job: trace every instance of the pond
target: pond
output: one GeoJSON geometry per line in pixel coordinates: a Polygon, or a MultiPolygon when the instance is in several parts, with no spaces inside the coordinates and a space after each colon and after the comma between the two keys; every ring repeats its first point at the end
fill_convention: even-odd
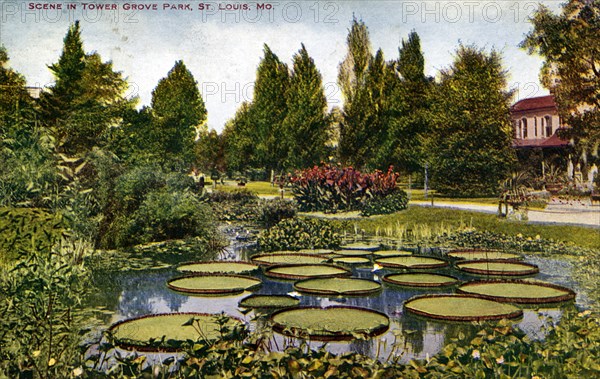
{"type": "MultiPolygon", "coordinates": [[[[385,359],[391,354],[398,356],[400,362],[406,362],[414,358],[422,358],[435,355],[447,343],[460,332],[468,335],[477,331],[472,324],[437,321],[410,314],[403,309],[403,303],[416,295],[454,293],[457,287],[446,287],[441,289],[397,287],[384,282],[382,291],[370,296],[338,297],[304,294],[300,295],[295,291],[292,281],[282,281],[267,277],[260,271],[254,275],[262,280],[262,286],[251,293],[260,294],[285,294],[292,293],[300,298],[300,305],[325,307],[333,305],[358,306],[382,312],[390,317],[390,328],[385,334],[370,340],[356,340],[349,342],[327,343],[327,347],[331,352],[338,353],[352,351],[371,356],[378,356],[385,359]]],[[[250,292],[229,296],[199,296],[175,292],[167,287],[167,280],[183,275],[173,267],[168,268],[106,271],[96,275],[95,282],[98,288],[97,293],[91,300],[91,306],[105,307],[106,315],[103,320],[107,325],[129,318],[158,313],[183,312],[224,313],[250,322],[251,328],[257,327],[252,322],[253,312],[244,314],[238,304],[244,298],[248,296],[250,292]]],[[[526,255],[524,261],[538,265],[541,271],[532,278],[571,288],[578,293],[577,282],[571,279],[572,266],[569,262],[526,255]]],[[[534,339],[543,338],[543,327],[545,323],[558,321],[562,313],[562,308],[546,308],[523,307],[523,317],[514,323],[534,339]]],[[[229,233],[232,245],[219,255],[218,260],[246,260],[253,251],[245,244],[235,240],[235,233],[229,233]]],[[[399,271],[384,268],[374,271],[372,267],[352,267],[352,276],[382,282],[383,275],[399,271]]],[[[473,280],[481,277],[465,274],[451,267],[434,269],[436,273],[450,275],[463,280],[473,280]]],[[[276,335],[277,346],[282,347],[290,340],[276,335]]],[[[323,342],[311,342],[311,347],[318,348],[323,342]]]]}

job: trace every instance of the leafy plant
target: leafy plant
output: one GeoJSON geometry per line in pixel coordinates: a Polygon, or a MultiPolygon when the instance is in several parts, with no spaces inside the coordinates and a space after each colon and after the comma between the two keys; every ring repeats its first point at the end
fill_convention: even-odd
{"type": "Polygon", "coordinates": [[[260,222],[264,227],[269,228],[286,219],[292,218],[296,216],[296,207],[293,201],[282,199],[274,199],[272,200],[266,200],[261,203],[261,207],[260,222]]]}
{"type": "Polygon", "coordinates": [[[403,191],[398,189],[394,192],[385,196],[368,198],[362,205],[361,216],[365,216],[394,213],[407,208],[408,204],[408,195],[403,191]]]}
{"type": "Polygon", "coordinates": [[[292,184],[292,191],[301,211],[317,211],[334,212],[344,210],[353,210],[360,209],[363,202],[370,198],[378,198],[386,196],[396,191],[396,182],[399,175],[393,172],[392,166],[386,174],[378,170],[371,174],[364,174],[351,167],[344,168],[328,165],[322,165],[298,172],[291,180],[292,184]]]}
{"type": "Polygon", "coordinates": [[[280,221],[278,224],[267,230],[262,232],[259,236],[258,243],[262,251],[291,250],[327,248],[337,247],[341,242],[341,238],[334,227],[330,223],[325,220],[315,219],[292,218],[280,221]]]}

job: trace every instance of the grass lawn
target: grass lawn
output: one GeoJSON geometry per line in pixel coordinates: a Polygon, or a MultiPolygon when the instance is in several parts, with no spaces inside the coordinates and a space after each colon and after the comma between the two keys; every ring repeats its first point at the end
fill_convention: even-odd
{"type": "Polygon", "coordinates": [[[420,189],[411,189],[403,188],[409,195],[411,201],[431,201],[431,196],[433,193],[434,201],[453,202],[459,203],[493,205],[497,205],[499,201],[497,197],[473,198],[465,198],[447,197],[436,193],[436,191],[428,191],[428,196],[426,199],[424,195],[424,190],[420,189]]]}
{"type": "Polygon", "coordinates": [[[511,221],[499,218],[495,215],[463,210],[409,206],[408,210],[389,215],[354,220],[358,227],[368,234],[373,235],[387,228],[396,228],[399,224],[410,228],[428,226],[434,229],[440,228],[441,223],[447,227],[458,228],[462,226],[471,226],[481,231],[487,231],[512,235],[522,234],[525,238],[530,237],[534,238],[538,235],[545,239],[552,239],[567,242],[571,242],[582,247],[598,249],[600,245],[600,233],[598,229],[567,225],[545,225],[511,221]]]}

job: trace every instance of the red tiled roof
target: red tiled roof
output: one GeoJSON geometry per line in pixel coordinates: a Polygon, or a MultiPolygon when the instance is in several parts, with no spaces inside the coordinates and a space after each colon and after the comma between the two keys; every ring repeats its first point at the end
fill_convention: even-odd
{"type": "Polygon", "coordinates": [[[514,147],[539,147],[543,148],[567,146],[570,142],[567,140],[560,139],[556,133],[550,137],[546,138],[532,139],[516,139],[512,142],[514,147]]]}
{"type": "Polygon", "coordinates": [[[518,112],[549,108],[557,108],[553,95],[544,96],[524,99],[517,102],[511,108],[511,112],[518,112]]]}

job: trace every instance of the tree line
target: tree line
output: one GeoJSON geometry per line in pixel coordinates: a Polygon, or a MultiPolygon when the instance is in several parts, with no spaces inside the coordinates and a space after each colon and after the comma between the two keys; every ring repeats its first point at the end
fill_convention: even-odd
{"type": "MultiPolygon", "coordinates": [[[[2,193],[16,203],[26,201],[44,202],[42,186],[51,186],[79,173],[95,174],[93,165],[81,166],[92,155],[106,154],[127,165],[156,164],[167,170],[187,172],[194,168],[206,173],[217,171],[231,175],[254,172],[256,177],[268,178],[270,172],[285,173],[326,162],[352,166],[361,170],[386,169],[390,166],[405,174],[419,176],[427,169],[431,185],[446,194],[485,195],[496,193],[499,182],[508,175],[516,160],[511,144],[513,135],[509,114],[512,92],[507,90],[507,73],[497,50],[486,51],[471,45],[459,45],[449,66],[440,70],[435,78],[427,76],[419,35],[414,31],[401,41],[396,58],[386,59],[381,49],[374,51],[366,24],[355,17],[348,31],[346,56],[338,66],[338,82],[344,102],[341,108],[328,109],[321,73],[303,43],[288,67],[266,44],[257,71],[252,101],[241,104],[236,113],[226,124],[221,134],[206,127],[207,111],[194,77],[182,61],[178,61],[153,90],[151,104],[137,109],[138,98],[127,98],[128,81],[97,53],[87,53],[84,49],[79,22],[71,25],[64,39],[63,50],[57,62],[48,66],[56,80],[36,101],[27,94],[25,78],[10,68],[6,49],[0,50],[0,130],[2,134],[2,193]]],[[[545,85],[554,90],[561,114],[571,127],[564,136],[573,140],[582,164],[592,163],[598,156],[598,66],[596,62],[598,7],[588,2],[571,0],[558,16],[541,6],[532,21],[533,28],[521,46],[543,56],[546,62],[541,74],[545,85]]]]}

